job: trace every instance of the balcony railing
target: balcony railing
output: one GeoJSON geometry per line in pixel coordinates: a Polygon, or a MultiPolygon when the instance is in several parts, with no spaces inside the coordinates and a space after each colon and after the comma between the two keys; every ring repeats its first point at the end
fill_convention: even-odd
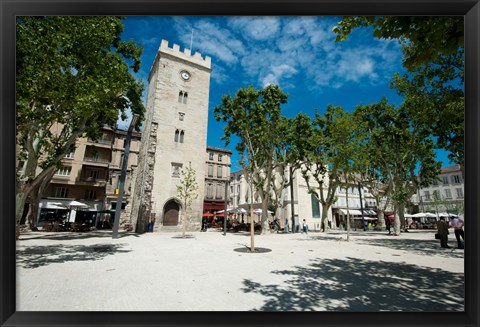
{"type": "Polygon", "coordinates": [[[89,139],[88,138],[88,142],[92,143],[105,144],[110,145],[112,143],[113,139],[98,139],[94,141],[95,140],[89,139]]]}
{"type": "Polygon", "coordinates": [[[107,164],[111,161],[108,159],[101,158],[95,157],[84,157],[84,161],[89,162],[102,163],[107,164]]]}
{"type": "Polygon", "coordinates": [[[106,180],[101,178],[87,177],[83,177],[78,181],[85,183],[93,184],[97,184],[102,185],[102,186],[106,184],[106,180]]]}

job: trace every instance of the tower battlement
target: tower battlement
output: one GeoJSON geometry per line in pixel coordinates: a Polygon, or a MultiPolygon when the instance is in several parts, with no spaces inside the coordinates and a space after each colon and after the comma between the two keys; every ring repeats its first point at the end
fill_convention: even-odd
{"type": "Polygon", "coordinates": [[[163,53],[182,59],[189,61],[206,68],[211,69],[211,58],[208,56],[202,57],[201,53],[195,52],[192,56],[191,49],[185,48],[183,52],[180,50],[180,46],[174,43],[172,48],[169,47],[169,42],[166,40],[162,40],[158,52],[163,53]]]}

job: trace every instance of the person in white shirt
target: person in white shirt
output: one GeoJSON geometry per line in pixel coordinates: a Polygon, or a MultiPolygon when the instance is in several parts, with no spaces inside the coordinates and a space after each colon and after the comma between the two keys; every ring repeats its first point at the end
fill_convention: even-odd
{"type": "Polygon", "coordinates": [[[463,220],[458,218],[459,217],[454,217],[450,222],[450,227],[451,225],[454,229],[455,236],[457,240],[458,247],[459,249],[463,249],[464,247],[464,232],[463,228],[464,224],[463,220]],[[460,238],[461,236],[461,240],[460,238]]]}
{"type": "Polygon", "coordinates": [[[302,233],[308,234],[308,226],[304,218],[303,221],[303,231],[302,233]]]}

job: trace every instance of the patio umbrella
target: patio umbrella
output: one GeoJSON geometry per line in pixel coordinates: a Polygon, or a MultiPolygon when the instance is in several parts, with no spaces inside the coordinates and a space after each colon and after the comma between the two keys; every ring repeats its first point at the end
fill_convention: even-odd
{"type": "Polygon", "coordinates": [[[234,210],[238,213],[241,213],[244,214],[248,212],[243,208],[237,208],[234,210]]]}
{"type": "Polygon", "coordinates": [[[418,213],[414,214],[411,216],[417,218],[426,217],[426,214],[422,212],[420,212],[418,213]]]}
{"type": "Polygon", "coordinates": [[[68,222],[73,222],[75,221],[76,213],[77,209],[86,208],[88,208],[88,205],[84,203],[83,203],[73,200],[66,205],[67,208],[70,209],[70,213],[69,215],[68,222]]]}
{"type": "Polygon", "coordinates": [[[457,215],[448,213],[446,212],[442,212],[437,215],[440,217],[457,217],[457,215]]]}
{"type": "Polygon", "coordinates": [[[83,203],[74,200],[70,202],[65,206],[70,209],[81,208],[87,208],[88,206],[87,204],[83,203]]]}
{"type": "MultiPolygon", "coordinates": [[[[260,209],[255,209],[254,212],[256,214],[261,214],[262,213],[262,209],[258,208],[260,209]]],[[[272,214],[274,212],[270,211],[267,210],[268,213],[272,214]]]]}
{"type": "Polygon", "coordinates": [[[209,212],[205,212],[203,215],[203,217],[213,217],[214,215],[214,214],[209,212]]]}
{"type": "Polygon", "coordinates": [[[49,203],[44,207],[41,208],[46,209],[63,210],[61,209],[65,210],[66,208],[65,206],[60,203],[49,203]]]}

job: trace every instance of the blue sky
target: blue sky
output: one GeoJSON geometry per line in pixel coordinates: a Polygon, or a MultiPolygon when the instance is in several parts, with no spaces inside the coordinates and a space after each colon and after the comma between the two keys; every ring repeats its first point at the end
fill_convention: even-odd
{"type": "MultiPolygon", "coordinates": [[[[235,140],[227,148],[221,139],[223,132],[223,124],[214,120],[213,108],[221,103],[221,97],[226,94],[234,95],[238,89],[251,85],[258,89],[270,84],[278,84],[288,96],[288,103],[281,108],[285,116],[294,117],[299,111],[312,116],[317,109],[321,114],[330,103],[351,112],[359,104],[374,103],[386,96],[392,104],[401,104],[401,98],[388,86],[394,73],[403,71],[401,63],[402,55],[400,46],[395,40],[380,40],[373,38],[371,31],[364,29],[356,29],[346,41],[337,43],[332,28],[342,18],[329,16],[302,17],[292,16],[161,16],[132,16],[123,21],[125,28],[121,39],[128,40],[132,39],[143,46],[142,69],[135,77],[143,79],[147,88],[148,74],[162,39],[168,40],[170,48],[174,42],[182,49],[190,48],[212,58],[207,145],[225,148],[233,151],[231,171],[240,170],[235,152],[235,140]]],[[[451,164],[443,151],[437,155],[445,167],[451,164]]]]}

